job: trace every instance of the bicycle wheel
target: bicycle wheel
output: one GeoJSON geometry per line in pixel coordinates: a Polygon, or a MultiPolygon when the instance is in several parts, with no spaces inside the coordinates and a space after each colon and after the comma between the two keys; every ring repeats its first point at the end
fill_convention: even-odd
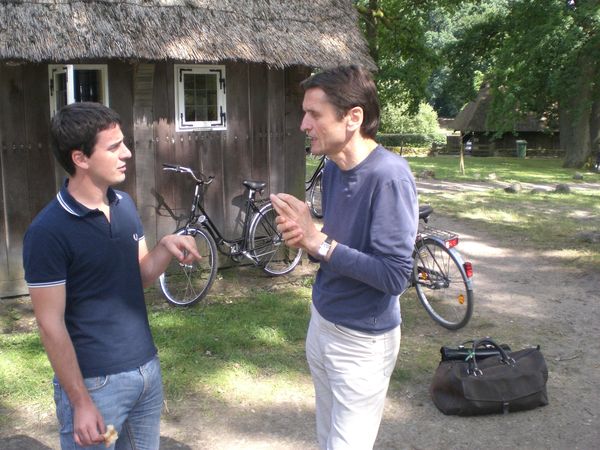
{"type": "Polygon", "coordinates": [[[291,248],[286,246],[280,234],[277,232],[275,219],[276,213],[269,201],[252,219],[249,234],[250,249],[253,257],[267,274],[276,276],[286,274],[292,271],[297,265],[301,258],[303,252],[299,249],[291,248]]]}
{"type": "Polygon", "coordinates": [[[462,264],[462,259],[455,250],[446,248],[442,243],[432,239],[426,238],[418,243],[414,256],[413,280],[418,297],[428,313],[435,322],[448,329],[455,330],[465,326],[472,316],[474,299],[471,284],[467,277],[462,264]]]}
{"type": "Polygon", "coordinates": [[[203,228],[179,229],[175,234],[180,235],[193,235],[200,254],[202,258],[190,264],[182,264],[174,257],[164,273],[160,275],[159,280],[161,289],[168,302],[177,306],[191,306],[205,297],[216,277],[217,269],[217,249],[213,237],[203,228]]]}
{"type": "Polygon", "coordinates": [[[310,190],[309,195],[309,207],[312,215],[316,218],[323,218],[322,203],[322,180],[323,172],[321,171],[317,176],[310,190]]]}

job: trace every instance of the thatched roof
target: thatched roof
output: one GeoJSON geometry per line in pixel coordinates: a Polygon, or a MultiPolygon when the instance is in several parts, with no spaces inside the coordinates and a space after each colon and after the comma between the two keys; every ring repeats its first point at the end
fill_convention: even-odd
{"type": "Polygon", "coordinates": [[[40,62],[64,62],[112,58],[143,61],[170,60],[185,62],[213,62],[231,60],[266,63],[274,67],[300,65],[323,68],[341,64],[362,64],[374,70],[374,65],[368,54],[366,43],[357,25],[357,14],[350,0],[113,0],[91,1],[49,0],[0,0],[0,60],[40,62]]]}
{"type": "MultiPolygon", "coordinates": [[[[492,99],[489,86],[485,85],[480,90],[476,99],[468,103],[458,114],[451,125],[451,128],[456,131],[460,131],[464,134],[472,132],[494,132],[495,130],[488,127],[487,122],[488,111],[490,110],[492,99]]],[[[525,118],[516,122],[513,131],[518,132],[548,132],[549,130],[546,121],[538,116],[530,114],[525,118]]]]}

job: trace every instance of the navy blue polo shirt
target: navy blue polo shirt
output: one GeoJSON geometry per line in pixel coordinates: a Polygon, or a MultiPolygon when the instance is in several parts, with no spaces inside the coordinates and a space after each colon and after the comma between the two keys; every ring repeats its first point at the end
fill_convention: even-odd
{"type": "Polygon", "coordinates": [[[74,346],[82,373],[85,378],[117,373],[133,369],[147,362],[155,356],[157,351],[151,335],[144,298],[138,255],[139,240],[144,239],[143,228],[132,199],[125,193],[109,188],[110,223],[101,211],[89,209],[75,200],[67,190],[68,180],[57,195],[36,217],[25,234],[23,255],[26,281],[30,289],[66,284],[65,323],[74,346]]]}

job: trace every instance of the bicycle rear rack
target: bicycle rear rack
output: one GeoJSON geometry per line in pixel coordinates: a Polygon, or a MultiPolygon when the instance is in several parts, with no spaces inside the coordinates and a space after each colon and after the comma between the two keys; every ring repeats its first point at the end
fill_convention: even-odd
{"type": "Polygon", "coordinates": [[[421,238],[431,237],[432,238],[436,238],[441,241],[445,243],[446,248],[451,248],[456,246],[459,242],[459,236],[455,233],[450,231],[434,228],[427,225],[421,225],[418,232],[421,238]]]}

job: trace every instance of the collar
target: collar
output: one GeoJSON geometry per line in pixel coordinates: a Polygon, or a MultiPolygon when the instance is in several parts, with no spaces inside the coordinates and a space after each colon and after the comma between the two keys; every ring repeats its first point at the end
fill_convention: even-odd
{"type": "MultiPolygon", "coordinates": [[[[56,197],[59,203],[65,211],[75,216],[82,217],[94,211],[97,211],[97,209],[92,210],[77,201],[68,191],[69,178],[66,178],[61,188],[56,197]]],[[[110,205],[117,205],[122,196],[111,187],[109,187],[107,191],[107,197],[110,205]]]]}

